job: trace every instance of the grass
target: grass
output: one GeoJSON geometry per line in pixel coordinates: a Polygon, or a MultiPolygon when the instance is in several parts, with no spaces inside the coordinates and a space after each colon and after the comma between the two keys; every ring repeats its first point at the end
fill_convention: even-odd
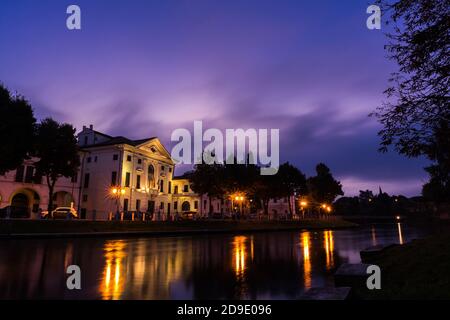
{"type": "Polygon", "coordinates": [[[6,237],[10,237],[22,235],[57,234],[78,234],[93,235],[107,233],[133,234],[137,233],[148,234],[163,234],[221,232],[279,231],[284,230],[317,229],[329,229],[355,227],[356,224],[342,220],[327,220],[307,219],[309,220],[291,221],[239,221],[227,220],[160,222],[104,221],[90,221],[82,220],[76,221],[54,220],[0,220],[0,236],[6,237]]]}
{"type": "Polygon", "coordinates": [[[450,234],[446,233],[415,241],[404,245],[394,247],[384,250],[372,263],[381,267],[381,290],[373,290],[369,292],[361,293],[363,299],[443,299],[447,300],[450,299],[450,234]]]}

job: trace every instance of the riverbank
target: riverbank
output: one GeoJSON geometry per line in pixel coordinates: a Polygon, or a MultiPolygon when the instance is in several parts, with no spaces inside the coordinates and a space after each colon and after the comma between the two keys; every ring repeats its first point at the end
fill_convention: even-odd
{"type": "Polygon", "coordinates": [[[72,221],[58,220],[0,220],[0,238],[50,237],[106,236],[163,235],[218,233],[253,232],[299,230],[305,229],[310,230],[315,230],[349,228],[357,226],[357,224],[343,220],[337,219],[324,220],[312,219],[307,219],[296,221],[244,221],[222,220],[179,221],[173,222],[143,222],[121,221],[96,221],[76,220],[72,221]]]}
{"type": "Polygon", "coordinates": [[[380,266],[382,277],[382,286],[381,290],[366,291],[361,293],[363,299],[386,299],[390,300],[395,299],[441,299],[450,300],[450,233],[442,233],[423,239],[415,240],[410,243],[400,246],[396,246],[383,250],[379,255],[375,257],[372,263],[380,266]]]}

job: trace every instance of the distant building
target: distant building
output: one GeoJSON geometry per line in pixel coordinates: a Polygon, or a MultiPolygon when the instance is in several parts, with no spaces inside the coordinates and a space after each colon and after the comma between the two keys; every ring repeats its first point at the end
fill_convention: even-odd
{"type": "MultiPolygon", "coordinates": [[[[118,212],[146,212],[152,214],[153,219],[189,218],[209,217],[209,200],[207,196],[201,196],[192,191],[189,179],[185,177],[174,177],[175,164],[170,155],[157,137],[136,140],[132,140],[121,136],[113,137],[95,130],[92,125],[84,128],[78,135],[78,142],[81,148],[80,156],[81,163],[78,175],[70,179],[64,178],[59,179],[55,187],[54,206],[74,206],[82,219],[107,219],[118,212]]],[[[36,159],[31,159],[16,170],[8,172],[5,176],[0,176],[0,208],[8,206],[27,207],[32,218],[37,218],[40,210],[46,210],[48,202],[48,187],[41,177],[37,177],[33,165],[36,159]]],[[[234,203],[232,199],[213,199],[212,204],[212,212],[218,216],[231,216],[232,212],[245,212],[246,208],[234,203]]],[[[289,212],[288,201],[282,200],[271,200],[269,204],[269,213],[274,216],[283,216],[289,212]]]]}

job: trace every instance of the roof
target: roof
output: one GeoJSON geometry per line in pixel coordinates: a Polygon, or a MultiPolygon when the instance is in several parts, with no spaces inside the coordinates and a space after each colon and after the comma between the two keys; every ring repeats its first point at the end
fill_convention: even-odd
{"type": "Polygon", "coordinates": [[[187,171],[189,172],[185,172],[183,175],[179,176],[175,176],[171,179],[174,180],[181,180],[188,179],[188,181],[191,177],[193,173],[192,171],[187,171]]]}
{"type": "Polygon", "coordinates": [[[137,146],[144,143],[154,139],[157,137],[152,137],[144,139],[134,140],[129,139],[122,136],[117,136],[115,137],[111,137],[111,139],[110,140],[99,143],[83,146],[83,148],[99,147],[104,146],[118,145],[125,144],[133,146],[137,146]]]}

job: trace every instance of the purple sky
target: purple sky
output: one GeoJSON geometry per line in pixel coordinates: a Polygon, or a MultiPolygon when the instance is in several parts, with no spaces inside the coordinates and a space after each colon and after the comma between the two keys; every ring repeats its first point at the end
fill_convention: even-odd
{"type": "Polygon", "coordinates": [[[389,74],[396,66],[387,60],[383,46],[386,40],[382,31],[366,29],[368,1],[303,1],[225,0],[145,1],[106,0],[40,1],[2,0],[0,4],[0,80],[9,88],[26,96],[33,106],[39,118],[51,116],[58,120],[72,123],[78,128],[92,123],[98,131],[135,138],[157,135],[171,150],[170,135],[173,129],[182,127],[191,129],[194,120],[203,120],[204,127],[233,128],[280,128],[281,160],[292,162],[308,175],[313,174],[316,162],[325,162],[343,184],[346,195],[357,194],[360,189],[378,190],[379,185],[387,192],[417,195],[427,178],[422,168],[427,164],[424,160],[407,159],[392,152],[385,154],[378,153],[377,121],[366,116],[381,103],[389,74]],[[70,31],[65,28],[66,9],[69,4],[78,4],[82,11],[82,31],[70,31]]]}

